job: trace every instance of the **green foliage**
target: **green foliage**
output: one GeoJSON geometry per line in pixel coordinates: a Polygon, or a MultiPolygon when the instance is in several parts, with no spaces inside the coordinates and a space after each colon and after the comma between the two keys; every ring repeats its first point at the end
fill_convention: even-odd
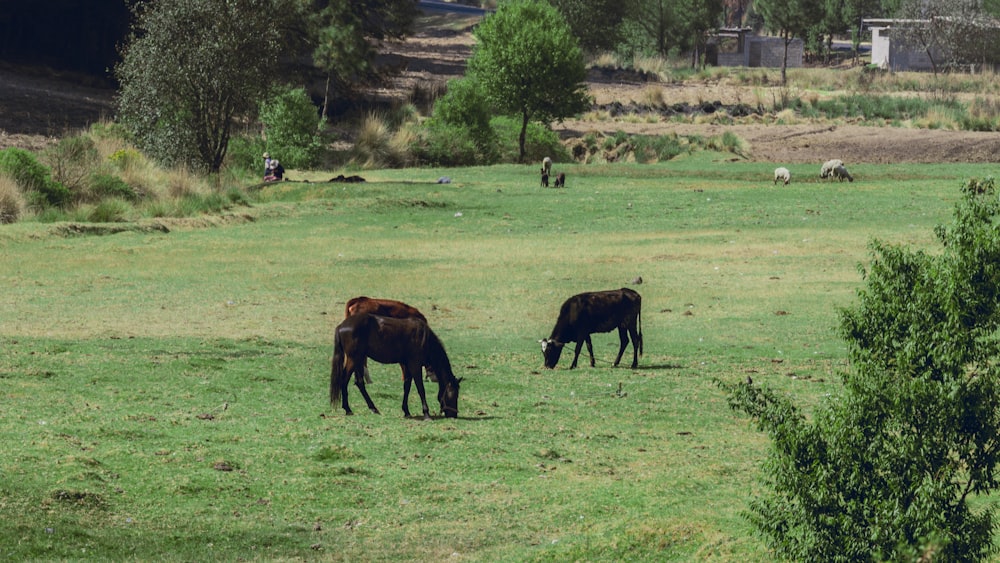
{"type": "Polygon", "coordinates": [[[70,202],[71,194],[66,187],[52,179],[50,170],[46,166],[39,162],[33,154],[23,149],[12,147],[0,151],[0,172],[12,178],[29,199],[29,204],[36,207],[57,206],[62,206],[70,202]]]}
{"type": "Polygon", "coordinates": [[[95,173],[89,179],[90,191],[95,197],[103,199],[108,198],[125,200],[131,202],[135,202],[140,199],[139,195],[133,188],[120,178],[112,174],[102,173],[95,173]]]}
{"type": "Polygon", "coordinates": [[[61,138],[58,142],[43,153],[43,158],[51,169],[53,180],[61,184],[73,193],[76,199],[80,199],[86,189],[86,180],[100,164],[100,156],[94,142],[88,135],[74,135],[61,138]]]}
{"type": "Polygon", "coordinates": [[[572,31],[573,35],[577,38],[582,49],[591,52],[607,51],[613,49],[620,39],[620,25],[629,12],[627,3],[616,0],[550,0],[551,4],[561,13],[572,31]]]}
{"type": "Polygon", "coordinates": [[[515,0],[501,5],[495,13],[487,17],[473,32],[477,40],[467,71],[476,76],[491,106],[503,114],[516,116],[522,122],[518,141],[519,159],[526,159],[525,135],[529,121],[547,123],[583,112],[589,105],[584,83],[586,71],[581,50],[564,18],[548,3],[535,0],[515,0]]]}
{"type": "Polygon", "coordinates": [[[118,100],[118,118],[134,138],[140,149],[162,163],[218,172],[226,155],[232,126],[236,118],[252,116],[277,76],[275,72],[285,18],[293,18],[297,13],[294,0],[234,0],[228,3],[209,0],[166,0],[138,5],[136,29],[124,50],[122,62],[116,67],[116,75],[121,84],[118,100]]]}
{"type": "Polygon", "coordinates": [[[510,117],[499,116],[491,119],[491,127],[497,136],[501,162],[539,161],[547,156],[558,162],[565,162],[571,160],[569,152],[561,143],[557,134],[549,128],[537,123],[530,123],[524,133],[524,149],[519,152],[514,152],[522,123],[510,117]]]}
{"type": "Polygon", "coordinates": [[[467,166],[490,163],[480,150],[478,144],[468,128],[439,121],[433,120],[420,130],[420,135],[409,148],[411,153],[419,165],[438,166],[467,166]]]}
{"type": "Polygon", "coordinates": [[[106,223],[123,222],[127,221],[132,210],[131,205],[126,201],[115,198],[105,198],[98,203],[86,214],[86,220],[95,223],[106,223]]]}
{"type": "Polygon", "coordinates": [[[301,88],[278,89],[271,97],[260,105],[260,119],[265,128],[266,148],[273,158],[277,158],[285,168],[308,169],[318,164],[322,146],[321,138],[319,132],[323,122],[305,89],[301,88]]]}
{"type": "Polygon", "coordinates": [[[468,75],[459,79],[448,81],[447,92],[435,102],[433,115],[430,128],[432,135],[460,128],[466,131],[462,136],[471,139],[479,154],[477,161],[487,164],[497,160],[497,138],[490,123],[493,113],[482,84],[474,75],[468,75]],[[436,121],[449,127],[435,126],[436,121]]]}
{"type": "Polygon", "coordinates": [[[793,560],[853,561],[914,560],[931,552],[935,561],[981,561],[993,553],[994,509],[970,507],[970,496],[988,494],[998,487],[996,468],[1000,446],[1000,368],[996,361],[1000,349],[995,334],[1000,325],[1000,235],[995,226],[1000,217],[1000,207],[993,179],[967,181],[951,225],[936,227],[935,235],[943,250],[937,256],[876,241],[871,243],[872,263],[864,273],[867,286],[858,292],[859,304],[841,311],[841,334],[847,343],[852,369],[843,376],[844,390],[840,397],[826,402],[809,422],[787,398],[751,384],[723,384],[734,408],[749,413],[772,438],[772,450],[764,469],[770,492],[751,503],[751,520],[778,553],[793,560]]]}

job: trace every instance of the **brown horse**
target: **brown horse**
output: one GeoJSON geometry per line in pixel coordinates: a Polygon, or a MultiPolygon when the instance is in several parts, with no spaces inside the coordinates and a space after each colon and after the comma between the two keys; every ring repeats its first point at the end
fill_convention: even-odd
{"type": "Polygon", "coordinates": [[[418,319],[403,319],[360,313],[349,317],[336,327],[330,386],[330,401],[333,406],[339,396],[346,415],[353,414],[349,406],[347,391],[351,376],[355,375],[355,382],[372,413],[380,414],[366,390],[363,374],[368,357],[382,364],[399,363],[403,371],[404,391],[402,409],[406,417],[410,417],[408,402],[411,383],[415,383],[420,399],[425,420],[430,418],[423,382],[420,376],[422,366],[431,366],[438,376],[438,400],[444,417],[458,417],[459,379],[454,376],[449,359],[441,342],[425,322],[418,319]]]}
{"type": "MultiPolygon", "coordinates": [[[[411,318],[420,320],[427,323],[427,319],[418,309],[400,301],[390,299],[372,298],[365,296],[359,296],[349,299],[345,306],[345,319],[355,314],[362,313],[368,313],[388,317],[403,319],[411,318]]],[[[426,366],[427,378],[432,381],[437,381],[435,374],[430,366],[426,366]]],[[[372,383],[366,369],[365,374],[366,383],[372,383]]]]}

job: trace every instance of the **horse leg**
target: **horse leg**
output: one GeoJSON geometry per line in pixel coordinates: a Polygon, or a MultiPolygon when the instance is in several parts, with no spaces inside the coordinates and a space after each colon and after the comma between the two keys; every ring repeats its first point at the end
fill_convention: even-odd
{"type": "MultiPolygon", "coordinates": [[[[626,328],[623,326],[619,326],[618,330],[620,339],[620,349],[613,366],[617,367],[618,366],[625,350],[628,344],[628,334],[626,328]]],[[[633,369],[635,366],[633,364],[633,369]]]]}
{"type": "Polygon", "coordinates": [[[586,335],[585,341],[590,359],[590,366],[595,368],[595,360],[592,347],[592,341],[590,335],[586,335]]]}
{"type": "MultiPolygon", "coordinates": [[[[578,340],[576,343],[573,362],[570,367],[570,369],[576,368],[578,361],[579,356],[583,346],[584,342],[583,340],[578,340]]],[[[589,336],[588,339],[589,341],[589,336]]]]}
{"type": "Polygon", "coordinates": [[[412,379],[407,373],[404,365],[400,364],[403,370],[403,383],[404,391],[402,403],[402,409],[405,417],[410,419],[411,414],[408,408],[408,400],[412,379]]]}
{"type": "MultiPolygon", "coordinates": [[[[366,402],[370,410],[375,414],[380,414],[379,410],[378,410],[367,392],[366,387],[364,383],[363,370],[356,370],[355,375],[355,383],[366,402]]],[[[346,387],[346,381],[345,383],[345,389],[346,387]]],[[[346,398],[346,392],[344,394],[346,398]]]]}
{"type": "Polygon", "coordinates": [[[424,420],[431,420],[428,404],[426,400],[425,389],[421,376],[422,372],[422,366],[417,365],[415,366],[410,366],[411,370],[411,379],[413,380],[416,386],[418,394],[420,398],[424,417],[424,420]]]}

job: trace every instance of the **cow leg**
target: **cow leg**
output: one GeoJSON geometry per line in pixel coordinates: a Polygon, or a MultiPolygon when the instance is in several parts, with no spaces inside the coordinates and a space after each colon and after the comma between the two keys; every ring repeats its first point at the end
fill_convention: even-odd
{"type": "Polygon", "coordinates": [[[590,335],[586,336],[585,341],[590,359],[590,366],[595,368],[595,360],[592,347],[592,341],[590,335]]]}
{"type": "MultiPolygon", "coordinates": [[[[620,348],[613,366],[617,367],[618,366],[622,357],[624,352],[628,345],[628,334],[627,329],[623,326],[619,326],[618,330],[620,339],[620,348]]],[[[633,369],[635,368],[635,364],[633,364],[633,369]]],[[[632,348],[635,349],[634,343],[632,348]]]]}
{"type": "MultiPolygon", "coordinates": [[[[379,410],[378,410],[367,392],[364,381],[363,370],[355,370],[355,383],[366,402],[370,410],[375,414],[380,414],[379,410]]],[[[346,401],[346,391],[344,394],[346,401]]],[[[346,382],[345,387],[346,389],[346,382]]]]}
{"type": "MultiPolygon", "coordinates": [[[[574,353],[574,358],[572,363],[570,369],[576,368],[578,362],[578,358],[582,349],[585,340],[577,340],[574,353]]],[[[589,342],[589,336],[585,339],[589,342]]]]}
{"type": "Polygon", "coordinates": [[[637,369],[638,363],[638,357],[642,345],[641,336],[635,326],[628,328],[632,341],[633,353],[633,361],[631,369],[637,369]]]}

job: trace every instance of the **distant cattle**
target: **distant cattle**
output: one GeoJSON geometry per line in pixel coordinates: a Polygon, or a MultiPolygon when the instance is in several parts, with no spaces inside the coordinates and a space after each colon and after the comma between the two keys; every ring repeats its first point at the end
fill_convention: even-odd
{"type": "Polygon", "coordinates": [[[641,327],[641,296],[634,290],[623,288],[618,290],[582,293],[574,296],[565,301],[560,310],[558,319],[550,337],[540,341],[543,354],[545,367],[551,369],[557,365],[564,345],[569,342],[576,342],[575,353],[570,369],[576,368],[582,345],[586,343],[592,368],[595,364],[590,334],[609,332],[617,328],[620,336],[620,349],[613,365],[618,366],[631,336],[633,351],[632,370],[637,368],[638,357],[642,352],[643,345],[641,327]]]}

